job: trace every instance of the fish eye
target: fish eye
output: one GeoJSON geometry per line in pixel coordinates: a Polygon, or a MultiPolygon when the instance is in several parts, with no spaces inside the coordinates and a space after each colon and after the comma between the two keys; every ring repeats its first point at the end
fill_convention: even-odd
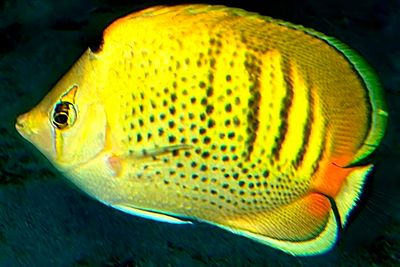
{"type": "Polygon", "coordinates": [[[52,122],[53,126],[60,130],[64,129],[73,125],[76,119],[76,111],[73,104],[69,102],[59,102],[55,105],[52,117],[52,122]]]}

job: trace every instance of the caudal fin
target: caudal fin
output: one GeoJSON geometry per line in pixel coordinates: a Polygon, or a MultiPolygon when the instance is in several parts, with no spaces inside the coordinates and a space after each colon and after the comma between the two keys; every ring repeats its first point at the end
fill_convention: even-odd
{"type": "Polygon", "coordinates": [[[348,176],[344,182],[342,188],[338,194],[335,198],[336,205],[340,216],[342,227],[346,224],[348,218],[352,210],[356,205],[362,192],[362,188],[369,173],[372,170],[373,166],[371,163],[370,165],[355,167],[353,168],[354,170],[350,172],[348,176]]]}

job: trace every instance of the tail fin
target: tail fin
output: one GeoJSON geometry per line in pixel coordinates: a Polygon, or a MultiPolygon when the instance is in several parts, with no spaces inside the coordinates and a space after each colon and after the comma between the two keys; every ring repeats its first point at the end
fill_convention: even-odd
{"type": "Polygon", "coordinates": [[[371,170],[372,170],[373,166],[371,163],[370,165],[355,167],[353,169],[345,180],[341,189],[337,196],[336,195],[335,200],[340,217],[342,227],[345,225],[352,209],[356,206],[362,191],[363,186],[368,175],[371,170]]]}

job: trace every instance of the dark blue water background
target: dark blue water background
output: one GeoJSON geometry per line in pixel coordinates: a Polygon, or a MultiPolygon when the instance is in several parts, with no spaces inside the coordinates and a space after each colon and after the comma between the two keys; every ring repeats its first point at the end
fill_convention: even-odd
{"type": "Polygon", "coordinates": [[[400,115],[400,4],[396,1],[346,1],[342,0],[304,1],[285,0],[245,1],[204,1],[240,7],[314,28],[343,40],[361,53],[377,71],[382,80],[387,97],[391,118],[387,136],[375,159],[378,163],[375,173],[371,177],[363,202],[338,246],[330,253],[316,257],[293,257],[247,239],[204,224],[181,226],[159,223],[127,215],[107,207],[90,198],[72,186],[29,144],[20,138],[14,128],[15,116],[29,109],[41,99],[58,79],[89,45],[96,46],[102,29],[115,18],[132,11],[157,4],[184,3],[180,1],[134,1],[78,0],[62,1],[40,0],[0,0],[0,266],[372,266],[400,266],[399,188],[400,170],[400,115]]]}

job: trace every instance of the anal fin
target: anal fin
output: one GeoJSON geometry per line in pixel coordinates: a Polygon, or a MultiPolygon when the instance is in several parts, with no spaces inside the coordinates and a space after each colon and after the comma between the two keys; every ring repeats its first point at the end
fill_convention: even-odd
{"type": "Polygon", "coordinates": [[[232,218],[227,218],[223,224],[217,224],[221,227],[237,234],[245,236],[254,240],[268,245],[294,255],[310,255],[319,254],[327,251],[335,244],[340,228],[329,198],[322,194],[316,193],[311,193],[298,200],[289,204],[267,212],[260,212],[242,215],[232,218]]]}

